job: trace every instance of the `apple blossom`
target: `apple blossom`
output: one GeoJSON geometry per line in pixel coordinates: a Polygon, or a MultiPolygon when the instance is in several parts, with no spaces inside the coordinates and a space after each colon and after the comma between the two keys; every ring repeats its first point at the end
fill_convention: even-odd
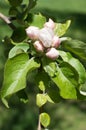
{"type": "Polygon", "coordinates": [[[30,38],[34,40],[36,40],[38,38],[39,28],[34,26],[31,26],[26,29],[26,33],[29,37],[30,38]]]}
{"type": "Polygon", "coordinates": [[[54,29],[55,25],[54,21],[53,20],[49,18],[49,21],[44,24],[44,27],[48,27],[49,28],[54,29]]]}
{"type": "Polygon", "coordinates": [[[49,21],[45,23],[43,28],[39,29],[38,27],[32,26],[31,26],[26,29],[26,33],[30,39],[34,40],[35,42],[34,41],[33,45],[36,50],[36,51],[40,52],[45,53],[46,56],[52,59],[56,59],[59,55],[59,51],[55,49],[58,47],[59,47],[60,43],[65,40],[66,40],[65,36],[63,39],[58,37],[59,36],[55,35],[54,28],[55,28],[55,24],[52,19],[49,19],[49,21]]]}
{"type": "Polygon", "coordinates": [[[59,37],[55,35],[53,38],[52,48],[53,47],[57,48],[60,44],[61,42],[61,41],[59,37]]]}
{"type": "Polygon", "coordinates": [[[42,52],[44,51],[44,48],[40,41],[35,41],[34,44],[33,44],[37,51],[42,52]]]}
{"type": "Polygon", "coordinates": [[[49,58],[54,60],[54,59],[58,58],[59,54],[59,51],[52,47],[53,48],[51,48],[46,52],[46,56],[49,58]]]}
{"type": "Polygon", "coordinates": [[[43,46],[47,48],[50,47],[51,47],[53,38],[54,36],[54,31],[53,33],[52,29],[46,27],[42,28],[39,32],[38,37],[41,42],[42,42],[43,46]]]}

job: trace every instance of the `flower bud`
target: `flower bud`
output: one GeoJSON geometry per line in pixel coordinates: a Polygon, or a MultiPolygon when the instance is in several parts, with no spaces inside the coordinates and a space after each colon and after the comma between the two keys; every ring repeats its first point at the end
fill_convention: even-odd
{"type": "Polygon", "coordinates": [[[54,36],[53,39],[52,47],[55,47],[56,48],[60,45],[61,41],[59,37],[58,36],[54,36]]]}
{"type": "Polygon", "coordinates": [[[39,52],[43,52],[44,50],[44,48],[42,44],[40,43],[42,42],[36,41],[35,41],[33,45],[34,45],[35,49],[39,52]]]}
{"type": "Polygon", "coordinates": [[[39,32],[39,36],[38,37],[39,39],[42,43],[44,47],[47,47],[45,48],[51,47],[52,44],[52,40],[54,36],[54,33],[52,29],[48,28],[44,27],[46,28],[41,29],[39,32]]]}
{"type": "Polygon", "coordinates": [[[50,20],[44,24],[44,27],[48,27],[49,28],[54,29],[55,25],[55,24],[52,19],[48,19],[50,20]]]}
{"type": "Polygon", "coordinates": [[[34,26],[31,26],[26,29],[26,33],[30,39],[36,40],[38,38],[39,28],[34,26]]]}
{"type": "Polygon", "coordinates": [[[57,58],[58,58],[59,54],[59,51],[54,48],[52,48],[48,50],[46,54],[47,57],[54,60],[57,58]]]}

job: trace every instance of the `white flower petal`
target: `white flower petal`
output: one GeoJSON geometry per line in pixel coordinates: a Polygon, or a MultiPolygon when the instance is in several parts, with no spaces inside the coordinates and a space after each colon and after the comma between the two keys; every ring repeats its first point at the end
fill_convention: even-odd
{"type": "Polygon", "coordinates": [[[43,46],[47,48],[51,46],[52,45],[52,41],[54,34],[53,30],[49,28],[45,28],[47,27],[43,28],[39,31],[39,36],[38,36],[40,41],[42,42],[43,46]]]}

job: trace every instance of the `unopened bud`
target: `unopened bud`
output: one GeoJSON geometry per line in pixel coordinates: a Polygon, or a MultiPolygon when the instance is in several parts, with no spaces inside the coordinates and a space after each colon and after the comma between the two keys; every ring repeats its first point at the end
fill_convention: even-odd
{"type": "Polygon", "coordinates": [[[42,44],[40,43],[42,42],[37,41],[35,42],[33,43],[35,44],[33,44],[35,48],[38,52],[43,52],[44,50],[44,48],[42,44]]]}
{"type": "Polygon", "coordinates": [[[44,47],[49,48],[47,47],[51,47],[52,43],[52,40],[54,36],[54,33],[52,29],[46,27],[42,29],[41,29],[39,33],[39,39],[42,43],[44,47]]]}
{"type": "Polygon", "coordinates": [[[26,33],[30,39],[36,40],[38,38],[39,28],[34,26],[31,26],[26,29],[26,33]]]}
{"type": "Polygon", "coordinates": [[[55,24],[52,19],[48,19],[50,20],[44,24],[44,27],[48,27],[49,28],[54,29],[55,25],[55,24]]]}
{"type": "Polygon", "coordinates": [[[59,37],[58,36],[54,36],[53,39],[52,47],[55,47],[56,48],[60,45],[61,41],[59,37]]]}
{"type": "Polygon", "coordinates": [[[59,51],[54,48],[52,48],[48,50],[46,54],[47,57],[54,60],[57,58],[58,58],[59,54],[59,51]]]}

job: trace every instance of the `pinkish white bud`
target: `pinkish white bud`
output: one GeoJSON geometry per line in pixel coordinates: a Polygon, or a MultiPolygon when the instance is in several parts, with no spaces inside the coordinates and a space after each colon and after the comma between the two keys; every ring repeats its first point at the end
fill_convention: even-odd
{"type": "Polygon", "coordinates": [[[34,26],[31,26],[26,29],[26,33],[30,39],[36,40],[38,38],[39,28],[34,26]]]}
{"type": "Polygon", "coordinates": [[[35,41],[33,45],[34,45],[35,49],[39,52],[43,52],[44,50],[44,48],[42,44],[40,43],[42,42],[36,41],[35,41]]]}
{"type": "Polygon", "coordinates": [[[42,42],[43,46],[47,48],[50,47],[51,47],[52,43],[52,40],[54,36],[54,33],[52,29],[45,27],[46,28],[42,28],[39,32],[39,36],[38,36],[40,41],[42,42]]]}
{"type": "Polygon", "coordinates": [[[50,20],[44,24],[44,27],[48,27],[49,28],[54,29],[55,25],[54,21],[52,19],[48,19],[50,20]]]}
{"type": "Polygon", "coordinates": [[[56,48],[60,45],[61,41],[59,37],[58,36],[54,36],[53,39],[52,47],[55,47],[56,48]]]}
{"type": "Polygon", "coordinates": [[[52,48],[48,50],[46,54],[47,57],[54,60],[57,58],[58,58],[59,54],[59,51],[54,48],[52,48]]]}

